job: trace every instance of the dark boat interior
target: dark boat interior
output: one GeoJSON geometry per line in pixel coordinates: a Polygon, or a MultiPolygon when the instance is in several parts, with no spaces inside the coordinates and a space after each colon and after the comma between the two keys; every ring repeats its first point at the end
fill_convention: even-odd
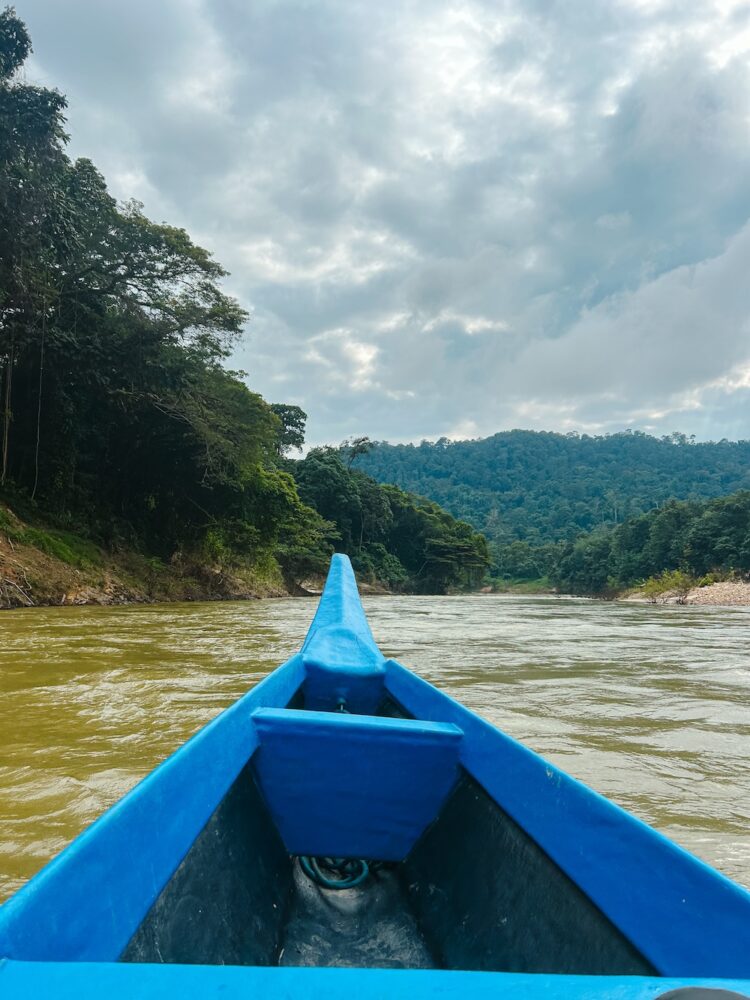
{"type": "MultiPolygon", "coordinates": [[[[594,904],[500,806],[460,767],[442,806],[401,861],[384,863],[355,888],[331,890],[312,882],[286,846],[261,788],[257,761],[250,759],[137,929],[119,960],[127,962],[206,964],[425,968],[570,974],[654,975],[654,968],[594,904]]],[[[377,714],[401,720],[408,715],[388,699],[377,714]]],[[[304,705],[298,696],[288,707],[290,717],[304,705]]]]}

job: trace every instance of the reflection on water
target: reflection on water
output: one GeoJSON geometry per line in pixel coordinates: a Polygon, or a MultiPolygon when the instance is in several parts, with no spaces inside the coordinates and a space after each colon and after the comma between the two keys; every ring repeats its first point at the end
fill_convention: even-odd
{"type": "MultiPolygon", "coordinates": [[[[638,815],[740,882],[750,886],[750,610],[639,606],[553,598],[479,596],[435,598],[369,598],[365,606],[382,648],[517,738],[638,815]]],[[[4,898],[187,737],[299,647],[315,607],[309,599],[239,603],[106,608],[37,609],[0,613],[0,898],[4,898]]]]}

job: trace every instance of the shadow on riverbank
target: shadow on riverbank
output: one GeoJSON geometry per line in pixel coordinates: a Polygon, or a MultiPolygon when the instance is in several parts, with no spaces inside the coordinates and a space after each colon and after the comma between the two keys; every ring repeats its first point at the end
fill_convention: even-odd
{"type": "Polygon", "coordinates": [[[179,553],[168,561],[133,551],[108,552],[88,540],[69,532],[28,526],[8,508],[0,506],[0,609],[58,605],[110,605],[159,602],[249,599],[290,595],[277,564],[270,559],[261,567],[239,560],[229,568],[211,566],[179,553]]]}

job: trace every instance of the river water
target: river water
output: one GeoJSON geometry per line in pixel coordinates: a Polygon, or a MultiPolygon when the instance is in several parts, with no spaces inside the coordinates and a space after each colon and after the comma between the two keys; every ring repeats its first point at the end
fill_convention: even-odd
{"type": "MultiPolygon", "coordinates": [[[[471,596],[467,597],[377,597],[364,601],[375,635],[384,650],[575,776],[627,808],[739,882],[750,884],[750,609],[651,606],[544,597],[471,596]]],[[[7,896],[187,737],[298,648],[314,611],[314,600],[292,599],[240,603],[20,610],[0,613],[0,900],[7,896]]]]}

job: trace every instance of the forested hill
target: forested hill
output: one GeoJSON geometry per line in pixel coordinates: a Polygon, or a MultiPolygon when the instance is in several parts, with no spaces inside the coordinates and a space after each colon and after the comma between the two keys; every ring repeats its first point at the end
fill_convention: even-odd
{"type": "Polygon", "coordinates": [[[663,439],[632,431],[602,436],[512,430],[478,440],[397,445],[380,442],[357,459],[357,467],[382,482],[392,483],[431,499],[501,543],[522,539],[532,545],[570,539],[600,526],[615,525],[650,510],[670,499],[707,499],[750,487],[750,441],[697,443],[677,433],[663,439]]]}
{"type": "Polygon", "coordinates": [[[350,553],[360,574],[403,589],[437,591],[477,584],[488,566],[486,539],[430,502],[378,484],[324,449],[295,464],[286,455],[304,442],[305,414],[296,406],[268,403],[225,365],[248,317],[237,301],[223,293],[224,268],[183,230],[150,220],[137,202],[117,203],[92,162],[67,156],[66,100],[58,91],[30,83],[23,69],[32,45],[26,28],[10,6],[0,11],[0,501],[0,606],[5,592],[24,603],[56,599],[50,588],[31,577],[32,562],[21,563],[16,547],[22,546],[36,567],[41,554],[103,578],[113,552],[137,553],[159,577],[182,565],[221,581],[236,571],[292,585],[325,569],[333,548],[350,553]]]}

